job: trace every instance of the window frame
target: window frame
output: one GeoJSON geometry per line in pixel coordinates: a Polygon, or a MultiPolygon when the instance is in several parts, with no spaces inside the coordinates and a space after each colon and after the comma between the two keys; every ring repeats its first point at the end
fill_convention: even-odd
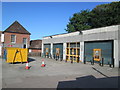
{"type": "Polygon", "coordinates": [[[23,44],[27,44],[27,38],[23,38],[23,44]],[[24,39],[26,39],[26,43],[24,43],[24,39]]]}
{"type": "Polygon", "coordinates": [[[14,38],[14,42],[12,42],[12,37],[13,35],[11,35],[11,43],[16,43],[16,39],[16,35],[13,36],[15,36],[14,38]]]}

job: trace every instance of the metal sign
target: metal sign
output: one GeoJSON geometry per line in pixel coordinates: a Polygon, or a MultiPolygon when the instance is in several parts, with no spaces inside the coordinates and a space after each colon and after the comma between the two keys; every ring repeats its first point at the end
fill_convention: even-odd
{"type": "Polygon", "coordinates": [[[49,50],[50,49],[46,48],[46,55],[48,55],[49,50]]]}
{"type": "Polygon", "coordinates": [[[101,59],[101,49],[93,49],[93,56],[95,61],[100,61],[101,59]]]}
{"type": "Polygon", "coordinates": [[[60,48],[56,48],[56,55],[59,56],[60,52],[60,48]]]}

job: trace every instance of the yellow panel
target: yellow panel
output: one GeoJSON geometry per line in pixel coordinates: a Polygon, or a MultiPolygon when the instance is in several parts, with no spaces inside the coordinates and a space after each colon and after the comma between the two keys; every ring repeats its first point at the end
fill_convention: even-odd
{"type": "Polygon", "coordinates": [[[28,57],[28,49],[18,48],[6,48],[7,52],[7,61],[8,63],[21,62],[26,62],[28,57]]]}
{"type": "Polygon", "coordinates": [[[95,61],[100,61],[101,59],[101,49],[93,49],[93,56],[95,61]]]}
{"type": "Polygon", "coordinates": [[[73,62],[76,62],[78,60],[78,57],[80,57],[80,55],[78,55],[78,49],[81,49],[79,47],[77,47],[77,42],[76,42],[76,47],[72,47],[72,48],[70,47],[70,43],[67,43],[67,47],[66,47],[66,59],[67,61],[72,61],[70,60],[70,57],[74,57],[75,59],[73,60],[73,62]],[[76,50],[75,52],[74,50],[76,50]],[[70,52],[72,52],[70,53],[70,52]],[[71,54],[72,53],[72,54],[71,54]],[[76,54],[75,54],[76,53],[76,54]]]}

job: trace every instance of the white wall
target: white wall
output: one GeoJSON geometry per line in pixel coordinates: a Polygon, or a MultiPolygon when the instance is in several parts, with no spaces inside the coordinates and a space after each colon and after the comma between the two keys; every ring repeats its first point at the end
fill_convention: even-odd
{"type": "Polygon", "coordinates": [[[84,42],[80,42],[80,61],[82,61],[83,63],[84,59],[84,42]]]}
{"type": "Polygon", "coordinates": [[[51,43],[51,54],[52,56],[51,57],[53,58],[53,43],[51,43]]]}
{"type": "Polygon", "coordinates": [[[114,40],[114,58],[115,62],[114,60],[115,67],[119,67],[119,61],[118,58],[119,60],[118,55],[118,49],[119,51],[118,46],[118,40],[114,40]]]}
{"type": "Polygon", "coordinates": [[[63,43],[63,60],[66,60],[66,43],[63,43]]]}

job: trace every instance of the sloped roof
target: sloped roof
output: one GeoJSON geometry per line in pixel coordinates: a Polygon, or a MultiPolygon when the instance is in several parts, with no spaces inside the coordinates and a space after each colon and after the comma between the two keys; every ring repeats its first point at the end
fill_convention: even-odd
{"type": "Polygon", "coordinates": [[[42,47],[42,40],[31,40],[30,43],[30,47],[28,48],[30,48],[33,49],[31,48],[36,49],[41,49],[42,47]]]}
{"type": "Polygon", "coordinates": [[[16,21],[8,27],[4,32],[17,33],[26,34],[30,34],[28,35],[32,34],[30,33],[17,21],[16,21]]]}

